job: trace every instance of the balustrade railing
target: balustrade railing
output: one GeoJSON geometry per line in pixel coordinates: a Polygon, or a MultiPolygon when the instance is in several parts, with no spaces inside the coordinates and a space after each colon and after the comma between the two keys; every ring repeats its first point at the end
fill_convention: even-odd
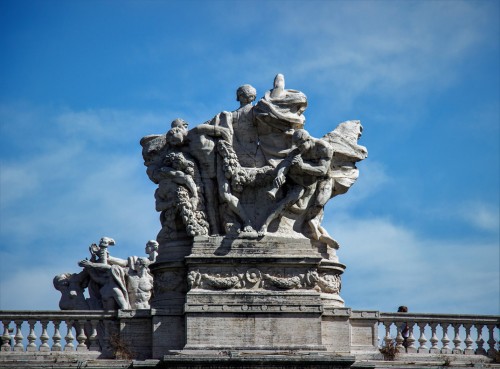
{"type": "Polygon", "coordinates": [[[95,352],[106,354],[110,351],[112,335],[117,331],[116,311],[1,311],[0,320],[3,326],[3,332],[1,339],[0,355],[27,352],[48,353],[57,352],[84,353],[95,352]]]}
{"type": "MultiPolygon", "coordinates": [[[[119,337],[119,316],[117,311],[0,311],[0,321],[4,327],[1,337],[0,356],[37,353],[37,355],[58,353],[65,354],[78,354],[83,353],[92,354],[96,357],[105,358],[113,356],[113,336],[119,337]]],[[[472,357],[464,355],[480,355],[498,359],[500,327],[500,317],[496,316],[397,313],[377,313],[374,317],[378,324],[378,331],[380,346],[394,346],[399,353],[426,355],[452,355],[456,357],[472,357]]]]}
{"type": "Polygon", "coordinates": [[[484,355],[495,358],[499,351],[500,318],[496,316],[458,315],[397,313],[380,313],[379,322],[379,337],[383,336],[381,344],[385,346],[395,345],[398,352],[402,353],[466,355],[484,355]]]}

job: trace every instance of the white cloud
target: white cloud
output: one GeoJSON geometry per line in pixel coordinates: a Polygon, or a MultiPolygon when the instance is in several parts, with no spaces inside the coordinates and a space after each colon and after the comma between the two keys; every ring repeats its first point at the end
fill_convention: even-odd
{"type": "MultiPolygon", "coordinates": [[[[154,184],[149,184],[143,164],[138,141],[142,134],[148,134],[161,119],[153,115],[116,111],[70,112],[66,110],[60,115],[56,112],[33,113],[29,124],[34,125],[48,121],[61,123],[37,136],[37,147],[24,146],[23,138],[13,130],[9,132],[11,144],[17,145],[24,154],[5,158],[2,168],[1,197],[2,212],[1,216],[2,242],[0,249],[2,256],[2,271],[4,284],[13,283],[19,287],[22,278],[16,277],[22,267],[31,270],[51,268],[51,273],[39,277],[50,287],[55,268],[50,265],[65,254],[57,272],[78,271],[77,261],[88,256],[87,246],[104,235],[116,238],[117,246],[113,251],[115,256],[143,255],[146,241],[155,237],[160,227],[158,216],[154,209],[154,184]],[[130,124],[132,120],[136,126],[125,131],[124,123],[130,124]],[[120,146],[128,146],[132,149],[123,151],[120,146]],[[67,129],[61,129],[61,125],[67,125],[67,129]]],[[[11,108],[9,114],[14,125],[16,115],[11,108]]],[[[26,308],[37,308],[28,304],[26,308]]]]}
{"type": "Polygon", "coordinates": [[[496,242],[473,243],[452,239],[441,240],[429,238],[396,223],[389,219],[371,218],[357,219],[344,214],[336,214],[335,222],[326,223],[332,234],[342,245],[338,253],[341,262],[347,264],[342,293],[347,304],[357,309],[375,309],[383,311],[393,311],[400,305],[406,305],[416,312],[488,314],[497,314],[500,308],[498,299],[499,291],[498,281],[500,277],[499,250],[496,242]]]}
{"type": "Polygon", "coordinates": [[[480,202],[467,202],[461,206],[458,212],[458,215],[471,224],[481,229],[489,231],[498,232],[500,224],[498,203],[495,205],[491,204],[487,204],[480,202]]]}

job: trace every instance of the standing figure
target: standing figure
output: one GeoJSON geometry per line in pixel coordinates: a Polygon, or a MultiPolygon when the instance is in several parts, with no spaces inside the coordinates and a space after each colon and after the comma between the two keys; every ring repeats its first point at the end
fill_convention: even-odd
{"type": "Polygon", "coordinates": [[[256,91],[253,86],[246,84],[238,88],[236,94],[237,100],[240,104],[239,108],[231,113],[232,117],[233,141],[232,145],[241,166],[249,168],[260,168],[266,164],[265,158],[261,149],[259,142],[257,129],[253,107],[253,102],[256,97],[256,91]]]}
{"type": "Polygon", "coordinates": [[[151,297],[153,288],[153,277],[148,269],[149,259],[142,257],[138,257],[135,263],[135,270],[130,269],[126,277],[127,285],[127,290],[131,309],[150,309],[149,301],[151,297]]]}

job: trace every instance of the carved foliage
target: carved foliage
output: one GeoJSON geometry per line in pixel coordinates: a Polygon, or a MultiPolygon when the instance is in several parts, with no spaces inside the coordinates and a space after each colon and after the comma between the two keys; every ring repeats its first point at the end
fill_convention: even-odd
{"type": "Polygon", "coordinates": [[[238,289],[279,290],[306,289],[313,289],[319,292],[326,293],[333,293],[337,294],[340,292],[341,278],[338,274],[329,274],[325,273],[319,274],[316,270],[312,269],[306,272],[298,270],[294,270],[282,275],[279,269],[270,267],[271,268],[261,268],[262,270],[255,268],[249,268],[247,269],[239,268],[216,273],[206,270],[195,269],[190,271],[187,278],[189,289],[221,290],[238,289]]]}

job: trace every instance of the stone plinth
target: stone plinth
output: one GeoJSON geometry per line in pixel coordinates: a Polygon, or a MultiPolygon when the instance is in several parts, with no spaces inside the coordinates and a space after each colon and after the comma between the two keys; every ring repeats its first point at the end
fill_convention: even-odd
{"type": "Polygon", "coordinates": [[[220,368],[228,369],[233,368],[246,369],[255,368],[278,369],[327,369],[350,368],[355,361],[354,356],[346,356],[322,354],[294,354],[265,352],[253,353],[238,352],[240,353],[226,352],[221,356],[199,355],[165,356],[160,362],[157,367],[164,368],[188,368],[192,369],[199,368],[220,368]]]}
{"type": "Polygon", "coordinates": [[[192,243],[178,241],[171,244],[160,244],[160,258],[150,267],[155,276],[155,291],[152,306],[154,340],[153,357],[160,358],[162,354],[172,350],[283,350],[326,351],[322,331],[324,306],[344,306],[340,294],[340,278],[345,266],[335,261],[325,260],[308,238],[298,235],[294,237],[267,236],[256,239],[217,237],[196,237],[192,243]]]}

